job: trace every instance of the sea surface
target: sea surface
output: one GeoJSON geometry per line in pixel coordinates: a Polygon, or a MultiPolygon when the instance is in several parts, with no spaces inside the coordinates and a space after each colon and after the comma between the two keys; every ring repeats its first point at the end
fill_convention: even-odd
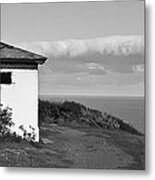
{"type": "Polygon", "coordinates": [[[78,102],[88,107],[92,108],[105,112],[109,113],[120,118],[134,126],[135,128],[144,133],[145,129],[145,104],[144,97],[115,97],[95,96],[71,96],[67,95],[63,96],[57,95],[46,95],[48,96],[43,95],[45,96],[40,96],[40,100],[41,99],[52,101],[57,101],[62,102],[67,100],[68,101],[73,101],[78,102]]]}

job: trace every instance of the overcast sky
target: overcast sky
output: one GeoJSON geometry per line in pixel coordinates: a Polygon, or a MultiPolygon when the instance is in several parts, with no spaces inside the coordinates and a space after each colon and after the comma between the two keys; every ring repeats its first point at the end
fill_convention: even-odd
{"type": "Polygon", "coordinates": [[[1,39],[4,41],[48,56],[48,60],[39,70],[40,94],[66,94],[120,96],[144,96],[144,1],[117,1],[112,2],[99,2],[67,3],[53,3],[31,4],[3,4],[1,8],[1,39]]]}

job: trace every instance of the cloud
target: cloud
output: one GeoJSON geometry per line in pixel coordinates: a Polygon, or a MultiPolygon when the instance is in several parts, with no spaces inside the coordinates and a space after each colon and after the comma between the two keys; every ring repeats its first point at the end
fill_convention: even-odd
{"type": "Polygon", "coordinates": [[[23,48],[49,56],[56,58],[67,56],[72,58],[73,57],[88,55],[94,54],[107,55],[111,55],[118,56],[122,55],[125,56],[139,54],[143,54],[144,52],[144,36],[136,35],[128,35],[124,36],[111,36],[92,39],[71,39],[60,41],[41,41],[43,42],[22,43],[18,44],[23,48]]]}
{"type": "Polygon", "coordinates": [[[59,95],[66,94],[70,95],[75,94],[79,94],[86,95],[90,94],[95,95],[111,95],[118,96],[116,95],[124,96],[122,95],[128,96],[133,95],[131,96],[138,95],[144,95],[144,82],[143,78],[145,78],[139,74],[133,74],[135,73],[127,74],[117,74],[119,73],[112,74],[108,74],[105,76],[93,75],[86,73],[73,73],[71,76],[70,74],[52,73],[53,74],[49,74],[49,78],[47,79],[48,78],[43,79],[43,77],[41,77],[40,90],[41,93],[50,94],[61,94],[59,95]]]}
{"type": "Polygon", "coordinates": [[[144,64],[140,64],[133,66],[133,70],[134,72],[138,72],[143,73],[144,71],[144,64]]]}
{"type": "Polygon", "coordinates": [[[96,69],[100,69],[100,70],[104,71],[104,66],[99,65],[101,64],[93,63],[86,63],[86,65],[88,68],[88,69],[92,70],[96,69]]]}
{"type": "Polygon", "coordinates": [[[79,40],[77,39],[73,40],[53,41],[49,42],[43,41],[42,42],[22,43],[17,45],[28,50],[36,52],[48,56],[48,61],[40,67],[39,72],[40,92],[43,94],[86,94],[86,95],[90,94],[94,95],[98,94],[105,95],[119,95],[123,96],[134,95],[144,95],[144,36],[114,36],[104,37],[93,39],[83,39],[79,40]]]}
{"type": "Polygon", "coordinates": [[[45,64],[41,66],[40,70],[41,74],[46,75],[52,73],[61,73],[65,74],[82,73],[86,73],[90,75],[95,75],[95,74],[99,76],[106,75],[110,73],[136,73],[140,74],[138,75],[143,75],[144,69],[144,37],[136,35],[132,35],[128,36],[112,36],[104,37],[93,39],[77,39],[58,41],[53,41],[49,42],[47,41],[27,43],[29,42],[17,44],[19,46],[31,51],[46,55],[48,59],[45,64]]]}
{"type": "Polygon", "coordinates": [[[77,81],[81,81],[83,79],[81,77],[77,77],[76,79],[77,81]]]}
{"type": "Polygon", "coordinates": [[[88,73],[93,74],[106,74],[107,73],[103,65],[100,65],[102,64],[91,62],[93,63],[87,63],[83,66],[86,66],[86,68],[88,71],[88,73]]]}

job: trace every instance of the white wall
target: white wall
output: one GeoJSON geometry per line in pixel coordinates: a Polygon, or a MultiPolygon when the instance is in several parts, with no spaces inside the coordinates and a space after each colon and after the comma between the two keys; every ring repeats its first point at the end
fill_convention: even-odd
{"type": "Polygon", "coordinates": [[[16,125],[12,128],[13,132],[14,130],[19,134],[21,135],[22,131],[18,129],[20,125],[23,125],[25,129],[29,132],[31,132],[29,126],[30,125],[35,128],[36,132],[36,141],[40,140],[39,139],[38,118],[38,71],[36,70],[25,70],[15,69],[17,70],[9,69],[2,69],[1,72],[12,72],[12,83],[11,85],[7,85],[1,84],[1,102],[5,107],[7,106],[13,109],[12,112],[13,112],[12,119],[15,124],[16,125]]]}

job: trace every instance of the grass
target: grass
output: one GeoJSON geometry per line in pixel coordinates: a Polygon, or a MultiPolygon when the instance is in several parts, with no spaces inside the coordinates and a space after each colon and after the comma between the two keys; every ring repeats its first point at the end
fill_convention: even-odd
{"type": "Polygon", "coordinates": [[[133,157],[134,157],[134,162],[127,167],[125,167],[131,169],[136,170],[144,170],[145,168],[145,149],[144,142],[144,138],[137,138],[136,136],[134,137],[124,136],[124,135],[120,133],[116,135],[112,135],[112,136],[111,140],[110,140],[112,144],[114,144],[118,147],[119,147],[125,152],[133,157]]]}
{"type": "Polygon", "coordinates": [[[41,129],[40,135],[42,140],[40,143],[29,143],[25,141],[17,142],[4,142],[0,141],[0,166],[11,167],[40,167],[63,168],[87,168],[110,169],[137,169],[141,170],[145,169],[145,149],[144,136],[133,135],[119,130],[103,130],[95,128],[74,128],[57,126],[47,125],[45,124],[41,129]],[[123,164],[121,159],[124,160],[123,164]]]}
{"type": "MultiPolygon", "coordinates": [[[[134,162],[123,168],[125,169],[144,170],[145,168],[145,139],[144,135],[137,136],[137,135],[130,134],[120,130],[99,130],[93,129],[90,131],[89,127],[87,130],[85,127],[84,131],[87,132],[86,136],[94,136],[102,138],[105,138],[109,145],[114,145],[119,148],[120,148],[126,153],[130,155],[134,158],[134,162]]],[[[123,169],[122,167],[121,169],[123,169]]]]}

